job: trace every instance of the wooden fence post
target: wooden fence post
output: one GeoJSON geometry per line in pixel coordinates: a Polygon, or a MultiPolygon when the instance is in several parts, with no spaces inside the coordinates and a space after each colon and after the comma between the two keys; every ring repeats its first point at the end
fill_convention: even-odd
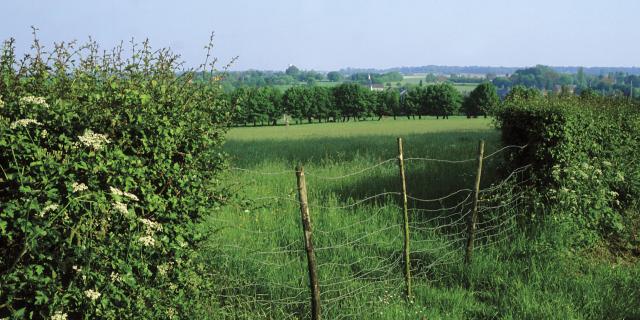
{"type": "Polygon", "coordinates": [[[472,212],[468,222],[468,237],[466,246],[465,257],[464,261],[467,265],[471,263],[472,258],[472,254],[476,229],[478,210],[478,202],[481,178],[483,162],[484,152],[484,141],[480,140],[479,142],[477,164],[477,169],[475,182],[473,191],[473,195],[472,212]]]}
{"type": "Polygon", "coordinates": [[[320,303],[320,294],[317,273],[317,267],[312,238],[312,229],[307,197],[307,192],[303,166],[299,164],[296,168],[296,173],[298,190],[302,223],[304,234],[304,241],[307,257],[309,278],[310,282],[311,298],[311,312],[312,320],[321,320],[320,303]]]}
{"type": "Polygon", "coordinates": [[[404,256],[404,272],[406,288],[406,298],[410,301],[412,296],[410,262],[410,246],[409,223],[408,208],[407,193],[405,172],[404,168],[403,147],[402,140],[399,136],[397,139],[398,147],[398,162],[400,174],[402,191],[403,209],[403,222],[404,246],[403,250],[404,256]]]}

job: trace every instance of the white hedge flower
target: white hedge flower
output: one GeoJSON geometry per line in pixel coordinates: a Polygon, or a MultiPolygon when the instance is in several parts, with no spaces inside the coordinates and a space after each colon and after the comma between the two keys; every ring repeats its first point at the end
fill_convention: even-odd
{"type": "Polygon", "coordinates": [[[139,238],[139,240],[144,246],[153,247],[155,244],[155,240],[152,236],[148,235],[147,235],[139,238]]]}
{"type": "Polygon", "coordinates": [[[151,235],[156,231],[162,231],[162,226],[160,223],[152,221],[148,219],[144,218],[140,218],[139,221],[144,225],[146,229],[146,234],[151,235]]]}
{"type": "Polygon", "coordinates": [[[84,291],[85,296],[91,300],[94,301],[98,299],[101,295],[98,291],[91,289],[84,291]]]}
{"type": "Polygon", "coordinates": [[[4,107],[4,103],[5,104],[3,100],[2,99],[2,95],[0,95],[0,108],[4,107]]]}
{"type": "Polygon", "coordinates": [[[67,316],[68,317],[66,313],[62,313],[61,311],[56,311],[52,317],[51,316],[51,320],[67,320],[67,316]]]}
{"type": "Polygon", "coordinates": [[[115,272],[111,272],[110,277],[113,283],[114,282],[120,282],[122,278],[121,277],[119,274],[120,273],[115,272]]]}
{"type": "Polygon", "coordinates": [[[117,201],[113,203],[113,209],[118,212],[119,212],[124,215],[128,215],[128,210],[126,204],[119,202],[117,202],[117,201]]]}
{"type": "Polygon", "coordinates": [[[46,206],[45,206],[39,215],[40,217],[44,217],[46,213],[57,210],[59,207],[59,205],[57,204],[50,204],[46,206]]]}
{"type": "Polygon", "coordinates": [[[112,187],[110,187],[110,192],[114,195],[127,197],[133,201],[139,201],[138,197],[136,195],[126,192],[124,192],[116,188],[112,187]]]}
{"type": "Polygon", "coordinates": [[[72,192],[75,193],[84,191],[88,189],[88,188],[84,183],[80,183],[74,182],[72,185],[72,192]]]}
{"type": "Polygon", "coordinates": [[[38,105],[40,105],[48,108],[49,106],[46,101],[47,100],[43,97],[27,96],[20,98],[20,104],[25,105],[33,104],[38,105]]]}
{"type": "Polygon", "coordinates": [[[43,124],[34,119],[21,119],[13,122],[12,123],[10,126],[11,129],[14,129],[18,127],[18,126],[25,127],[32,124],[35,125],[41,125],[43,124]]]}
{"type": "Polygon", "coordinates": [[[111,142],[106,134],[101,134],[95,133],[91,130],[85,130],[84,134],[78,137],[81,143],[88,147],[89,147],[95,150],[100,150],[107,144],[111,142]]]}

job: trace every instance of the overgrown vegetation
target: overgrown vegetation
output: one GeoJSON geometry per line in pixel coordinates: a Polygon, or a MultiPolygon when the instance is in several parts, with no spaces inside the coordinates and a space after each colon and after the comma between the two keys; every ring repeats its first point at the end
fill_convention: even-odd
{"type": "Polygon", "coordinates": [[[212,284],[204,278],[206,266],[198,263],[194,250],[202,237],[193,226],[222,198],[216,178],[224,159],[220,149],[229,111],[220,96],[218,83],[192,82],[194,72],[178,72],[181,65],[178,56],[165,49],[155,50],[146,42],[132,45],[131,52],[122,47],[103,52],[94,41],[81,46],[74,43],[59,43],[47,53],[36,38],[31,53],[23,58],[16,57],[13,39],[4,43],[0,62],[0,318],[109,319],[136,318],[197,318],[208,306],[203,300],[212,284]]]}
{"type": "Polygon", "coordinates": [[[497,121],[502,130],[503,141],[507,144],[529,145],[525,153],[514,155],[509,163],[512,167],[530,163],[534,169],[532,178],[537,187],[535,196],[536,206],[557,219],[567,219],[574,222],[579,240],[584,245],[592,245],[603,238],[617,249],[634,250],[637,255],[639,242],[638,235],[640,217],[637,200],[640,195],[640,164],[637,160],[640,153],[640,106],[625,99],[607,98],[592,96],[577,97],[573,96],[545,97],[527,94],[523,88],[525,94],[513,94],[502,109],[497,112],[497,121]]]}

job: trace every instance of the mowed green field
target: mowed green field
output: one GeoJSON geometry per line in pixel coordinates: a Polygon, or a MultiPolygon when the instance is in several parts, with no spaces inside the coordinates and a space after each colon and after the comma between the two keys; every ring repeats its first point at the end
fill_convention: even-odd
{"type": "MultiPolygon", "coordinates": [[[[441,197],[473,186],[475,162],[439,162],[416,160],[406,160],[407,189],[409,194],[412,286],[413,296],[411,303],[404,300],[402,212],[399,201],[400,181],[398,177],[396,136],[404,139],[405,158],[435,158],[455,161],[475,158],[478,140],[486,140],[486,155],[500,149],[500,132],[491,126],[491,120],[454,117],[447,120],[391,120],[230,129],[225,147],[232,169],[222,178],[234,195],[229,204],[214,211],[201,226],[210,237],[201,252],[206,263],[216,267],[216,292],[212,293],[210,318],[217,319],[303,319],[310,316],[308,278],[294,168],[297,163],[304,164],[318,265],[322,312],[324,319],[566,319],[639,318],[637,303],[640,285],[640,271],[637,266],[596,262],[577,256],[562,246],[566,231],[559,227],[528,234],[515,217],[524,213],[515,195],[504,194],[511,203],[483,211],[473,263],[466,268],[462,262],[468,204],[465,192],[434,202],[419,201],[441,197]]],[[[497,155],[486,160],[482,183],[483,190],[500,180],[501,157],[497,155]]]]}

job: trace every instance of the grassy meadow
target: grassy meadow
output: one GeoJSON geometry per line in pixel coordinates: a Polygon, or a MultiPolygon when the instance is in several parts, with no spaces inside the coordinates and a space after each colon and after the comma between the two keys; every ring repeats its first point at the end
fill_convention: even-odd
{"type": "MultiPolygon", "coordinates": [[[[524,213],[516,195],[500,193],[507,205],[486,204],[482,211],[473,263],[467,268],[462,262],[469,199],[464,191],[439,201],[420,201],[446,196],[458,190],[472,188],[475,172],[475,161],[450,163],[419,160],[406,160],[407,189],[410,196],[411,268],[413,279],[413,299],[409,303],[404,300],[402,212],[400,205],[396,137],[403,137],[405,158],[436,158],[456,161],[475,158],[478,140],[486,140],[485,156],[500,149],[500,132],[491,126],[491,119],[470,119],[454,117],[448,120],[408,119],[230,129],[225,147],[232,168],[222,179],[235,196],[227,206],[216,208],[201,226],[210,238],[202,249],[203,261],[216,267],[216,290],[211,302],[211,319],[296,319],[309,317],[309,290],[294,167],[298,162],[304,165],[314,234],[323,317],[329,319],[565,319],[640,318],[640,268],[635,264],[616,260],[605,254],[573,252],[564,245],[571,234],[560,225],[532,229],[521,226],[517,216],[524,213]]],[[[501,179],[501,156],[497,155],[485,161],[481,186],[485,190],[501,179]]]]}

